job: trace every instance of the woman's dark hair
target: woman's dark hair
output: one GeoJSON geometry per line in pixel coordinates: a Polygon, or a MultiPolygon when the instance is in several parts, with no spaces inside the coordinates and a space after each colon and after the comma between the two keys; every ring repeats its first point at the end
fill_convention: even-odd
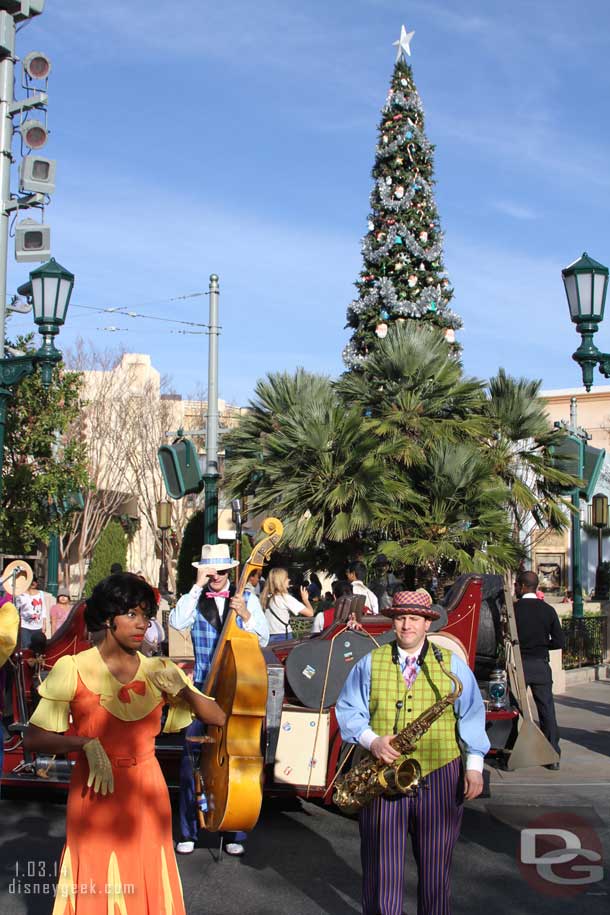
{"type": "Polygon", "coordinates": [[[40,630],[35,630],[31,635],[29,647],[34,654],[43,654],[47,648],[47,638],[44,632],[40,630]]]}
{"type": "Polygon", "coordinates": [[[331,584],[333,594],[336,599],[347,595],[351,596],[353,592],[352,584],[346,580],[336,580],[331,584]]]}
{"type": "Polygon", "coordinates": [[[357,580],[365,582],[366,574],[366,566],[360,561],[352,561],[347,566],[347,571],[355,575],[357,580]]]}
{"type": "Polygon", "coordinates": [[[112,621],[115,616],[124,614],[129,610],[141,606],[149,619],[157,615],[157,605],[153,589],[146,581],[131,573],[122,572],[111,575],[104,579],[95,586],[91,595],[86,602],[86,608],[84,616],[85,622],[89,631],[94,632],[104,629],[107,623],[112,621]]]}

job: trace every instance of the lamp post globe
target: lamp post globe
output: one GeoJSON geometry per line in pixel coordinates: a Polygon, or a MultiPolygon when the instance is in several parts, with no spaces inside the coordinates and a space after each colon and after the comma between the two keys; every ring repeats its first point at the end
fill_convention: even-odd
{"type": "Polygon", "coordinates": [[[45,386],[50,385],[54,365],[61,360],[61,355],[55,348],[54,337],[64,323],[74,284],[74,275],[52,258],[47,262],[30,272],[30,282],[19,288],[32,298],[34,320],[43,338],[43,344],[36,355],[41,368],[42,381],[45,386]]]}
{"type": "Polygon", "coordinates": [[[604,317],[605,302],[608,283],[608,268],[596,261],[585,252],[580,258],[561,271],[571,318],[582,338],[581,344],[572,357],[581,367],[584,387],[589,391],[593,383],[593,373],[595,366],[599,363],[602,371],[605,375],[604,355],[599,351],[593,342],[593,337],[604,317]]]}
{"type": "Polygon", "coordinates": [[[64,324],[74,284],[74,275],[52,258],[47,262],[30,272],[31,294],[33,303],[34,321],[42,329],[45,325],[54,328],[56,334],[59,327],[64,324]]]}

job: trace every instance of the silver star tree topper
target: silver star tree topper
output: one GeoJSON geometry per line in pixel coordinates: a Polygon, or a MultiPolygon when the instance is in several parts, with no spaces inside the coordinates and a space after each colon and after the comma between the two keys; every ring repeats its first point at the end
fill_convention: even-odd
{"type": "Polygon", "coordinates": [[[407,33],[404,24],[401,27],[400,38],[392,44],[397,47],[397,51],[396,62],[398,62],[402,57],[411,56],[410,43],[415,33],[414,31],[407,33]]]}

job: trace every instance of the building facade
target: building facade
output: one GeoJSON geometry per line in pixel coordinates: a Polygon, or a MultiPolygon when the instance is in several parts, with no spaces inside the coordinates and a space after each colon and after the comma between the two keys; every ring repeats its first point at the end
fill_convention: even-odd
{"type": "MultiPolygon", "coordinates": [[[[601,493],[610,497],[610,386],[598,385],[588,392],[583,388],[578,388],[542,391],[541,395],[546,402],[549,419],[553,422],[562,421],[570,422],[572,398],[576,400],[576,415],[577,425],[585,429],[590,437],[588,444],[606,451],[606,457],[600,473],[594,494],[601,493]]],[[[536,537],[532,545],[531,555],[532,567],[538,574],[544,590],[559,592],[571,589],[571,548],[570,533],[569,529],[563,533],[546,532],[536,537]]],[[[591,504],[581,499],[581,564],[583,588],[586,594],[593,593],[598,559],[598,530],[591,525],[591,504]]],[[[602,533],[602,545],[603,559],[610,560],[610,550],[607,531],[602,533]]]]}

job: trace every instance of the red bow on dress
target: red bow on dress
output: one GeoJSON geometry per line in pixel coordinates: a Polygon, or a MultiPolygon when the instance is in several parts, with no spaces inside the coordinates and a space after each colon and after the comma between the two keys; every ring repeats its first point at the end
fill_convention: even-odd
{"type": "Polygon", "coordinates": [[[230,591],[221,591],[219,592],[206,592],[205,595],[206,598],[230,598],[230,591]]]}
{"type": "Polygon", "coordinates": [[[144,695],[146,691],[146,685],[144,681],[140,680],[135,680],[122,686],[117,695],[120,701],[127,703],[131,702],[130,690],[132,690],[139,695],[144,695]]]}

